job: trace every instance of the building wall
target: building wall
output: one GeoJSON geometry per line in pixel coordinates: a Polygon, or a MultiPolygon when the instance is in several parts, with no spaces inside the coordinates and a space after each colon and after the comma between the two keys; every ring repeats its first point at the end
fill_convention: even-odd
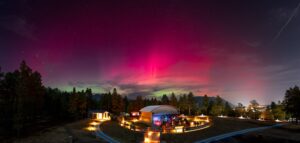
{"type": "Polygon", "coordinates": [[[152,113],[150,112],[141,112],[140,120],[141,120],[147,123],[151,123],[152,121],[152,113]]]}

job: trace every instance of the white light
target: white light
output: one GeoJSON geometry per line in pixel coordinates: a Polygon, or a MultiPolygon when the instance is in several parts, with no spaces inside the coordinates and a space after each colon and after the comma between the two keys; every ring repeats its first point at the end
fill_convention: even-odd
{"type": "Polygon", "coordinates": [[[246,119],[242,116],[240,116],[239,119],[246,119]]]}
{"type": "Polygon", "coordinates": [[[276,119],[275,122],[282,122],[280,120],[276,119]]]}

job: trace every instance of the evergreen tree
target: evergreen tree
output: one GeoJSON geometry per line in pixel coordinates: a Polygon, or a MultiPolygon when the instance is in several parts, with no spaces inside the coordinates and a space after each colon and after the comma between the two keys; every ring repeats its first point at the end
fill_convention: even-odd
{"type": "Polygon", "coordinates": [[[135,103],[136,107],[137,110],[135,111],[139,111],[142,107],[143,109],[144,105],[143,100],[141,96],[137,96],[136,99],[136,105],[135,103]]]}
{"type": "Polygon", "coordinates": [[[124,111],[124,105],[122,96],[118,94],[116,88],[113,89],[112,97],[112,101],[111,99],[112,105],[112,113],[114,113],[118,115],[119,113],[124,111]]]}
{"type": "Polygon", "coordinates": [[[275,102],[272,102],[271,105],[271,112],[273,115],[274,119],[284,120],[285,118],[284,106],[279,102],[277,105],[275,102]],[[272,104],[273,103],[275,104],[272,104]]]}
{"type": "Polygon", "coordinates": [[[215,116],[216,116],[220,115],[224,113],[224,106],[222,98],[219,96],[217,96],[216,99],[215,105],[214,103],[211,109],[211,114],[215,116]]]}
{"type": "Polygon", "coordinates": [[[179,97],[179,109],[180,113],[186,114],[188,109],[188,103],[186,94],[183,94],[183,95],[179,97]]]}
{"type": "Polygon", "coordinates": [[[294,86],[294,87],[289,89],[286,91],[283,103],[285,111],[290,114],[294,118],[296,118],[296,121],[297,123],[300,118],[300,90],[298,86],[294,86]]]}
{"type": "Polygon", "coordinates": [[[195,102],[193,93],[191,92],[190,91],[187,97],[187,102],[188,110],[188,114],[191,115],[192,111],[195,111],[196,105],[195,107],[195,102]]]}
{"type": "Polygon", "coordinates": [[[161,102],[163,105],[168,105],[169,103],[169,99],[167,95],[165,93],[162,97],[161,102]]]}
{"type": "Polygon", "coordinates": [[[225,104],[224,111],[224,113],[222,113],[228,116],[234,116],[234,112],[232,108],[227,101],[225,104]]]}
{"type": "Polygon", "coordinates": [[[245,105],[244,107],[242,103],[238,103],[237,107],[235,108],[235,112],[237,113],[234,113],[238,116],[245,116],[245,105]]]}
{"type": "Polygon", "coordinates": [[[209,102],[209,99],[207,95],[204,95],[202,103],[203,110],[204,114],[208,115],[206,114],[210,113],[208,111],[209,102]]]}
{"type": "Polygon", "coordinates": [[[170,105],[174,106],[175,107],[179,106],[177,105],[178,103],[177,99],[174,93],[172,91],[170,99],[170,105]]]}
{"type": "Polygon", "coordinates": [[[128,111],[129,101],[126,95],[123,99],[124,107],[124,112],[128,113],[129,109],[128,111]]]}
{"type": "Polygon", "coordinates": [[[208,112],[211,116],[212,114],[212,109],[215,105],[215,103],[212,99],[210,102],[209,100],[208,110],[208,112]]]}

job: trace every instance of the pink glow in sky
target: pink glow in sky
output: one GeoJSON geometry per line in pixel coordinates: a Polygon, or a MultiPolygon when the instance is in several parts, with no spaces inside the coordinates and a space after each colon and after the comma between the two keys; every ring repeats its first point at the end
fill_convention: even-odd
{"type": "MultiPolygon", "coordinates": [[[[87,88],[92,88],[94,92],[106,92],[116,86],[122,94],[135,98],[136,95],[149,96],[159,96],[173,92],[180,94],[192,91],[196,95],[205,95],[214,96],[218,95],[234,103],[241,102],[247,104],[250,100],[255,99],[264,104],[274,101],[281,100],[285,89],[298,83],[297,77],[299,68],[290,69],[298,60],[290,60],[280,48],[270,49],[263,44],[273,36],[271,31],[279,27],[267,25],[271,16],[266,14],[274,8],[268,9],[257,7],[250,11],[251,4],[211,3],[204,4],[195,1],[190,3],[179,1],[170,2],[152,1],[146,2],[138,1],[130,3],[122,2],[80,1],[72,3],[62,2],[58,4],[52,1],[29,3],[30,8],[23,8],[27,12],[22,12],[18,16],[10,15],[6,17],[8,24],[0,22],[0,31],[3,26],[14,32],[5,35],[6,40],[2,40],[1,51],[0,63],[4,70],[15,70],[23,58],[32,68],[41,72],[44,85],[69,90],[75,87],[80,89],[87,88]],[[16,36],[22,30],[21,36],[16,36]],[[293,61],[287,64],[286,60],[293,61]]],[[[293,43],[293,41],[283,42],[277,44],[293,43]]]]}

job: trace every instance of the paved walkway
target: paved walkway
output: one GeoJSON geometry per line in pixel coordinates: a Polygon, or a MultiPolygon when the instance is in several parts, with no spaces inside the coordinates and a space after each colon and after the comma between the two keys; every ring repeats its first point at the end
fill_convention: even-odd
{"type": "Polygon", "coordinates": [[[251,132],[256,131],[267,129],[275,127],[278,127],[283,125],[285,124],[277,124],[275,125],[263,127],[251,128],[238,131],[228,133],[212,137],[202,140],[194,142],[195,143],[208,143],[221,140],[224,139],[238,135],[239,135],[251,132]]]}
{"type": "Polygon", "coordinates": [[[101,132],[100,126],[102,122],[101,121],[99,125],[98,125],[96,130],[95,133],[96,136],[101,138],[110,143],[120,143],[120,142],[112,138],[107,135],[102,131],[101,132]]]}

